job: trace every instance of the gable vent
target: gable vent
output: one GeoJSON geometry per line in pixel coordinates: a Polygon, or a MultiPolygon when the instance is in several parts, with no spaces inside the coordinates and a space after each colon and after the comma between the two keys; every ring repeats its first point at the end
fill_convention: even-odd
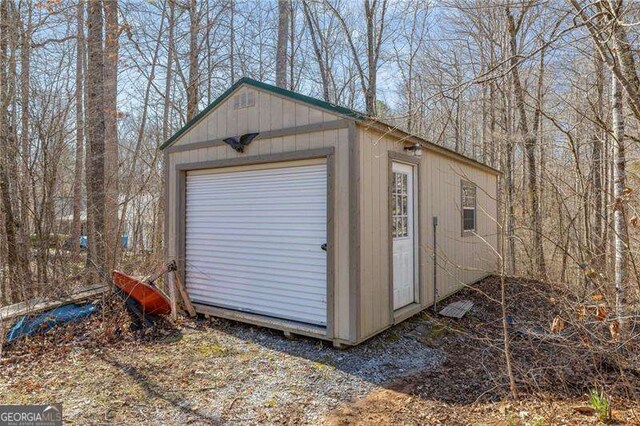
{"type": "Polygon", "coordinates": [[[255,91],[248,90],[240,93],[233,98],[233,109],[239,109],[246,108],[255,106],[255,91]]]}

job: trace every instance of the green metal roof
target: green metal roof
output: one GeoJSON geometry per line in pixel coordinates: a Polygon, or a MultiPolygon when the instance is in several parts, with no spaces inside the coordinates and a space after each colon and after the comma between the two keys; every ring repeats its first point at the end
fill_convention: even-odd
{"type": "Polygon", "coordinates": [[[235,82],[231,87],[188,122],[170,138],[161,145],[158,149],[163,150],[169,146],[201,119],[222,102],[241,85],[246,84],[254,87],[299,101],[346,116],[359,120],[363,120],[369,118],[366,114],[341,106],[337,105],[315,98],[304,95],[285,89],[258,81],[247,77],[244,77],[235,82]]]}

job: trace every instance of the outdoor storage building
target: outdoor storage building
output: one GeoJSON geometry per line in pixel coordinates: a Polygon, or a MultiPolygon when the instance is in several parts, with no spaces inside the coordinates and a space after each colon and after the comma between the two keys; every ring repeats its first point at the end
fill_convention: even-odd
{"type": "Polygon", "coordinates": [[[354,345],[417,313],[441,299],[497,270],[498,231],[497,170],[394,128],[359,112],[243,77],[161,146],[165,156],[166,241],[167,257],[177,260],[181,277],[198,312],[330,340],[337,345],[354,345]]]}

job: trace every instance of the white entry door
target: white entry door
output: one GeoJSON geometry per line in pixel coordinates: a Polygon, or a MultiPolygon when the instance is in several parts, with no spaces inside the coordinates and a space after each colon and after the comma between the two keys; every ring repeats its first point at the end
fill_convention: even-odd
{"type": "Polygon", "coordinates": [[[393,248],[393,299],[394,311],[416,301],[416,275],[415,266],[416,252],[415,228],[414,167],[407,164],[393,162],[392,167],[392,184],[391,193],[392,211],[391,209],[393,248]]]}

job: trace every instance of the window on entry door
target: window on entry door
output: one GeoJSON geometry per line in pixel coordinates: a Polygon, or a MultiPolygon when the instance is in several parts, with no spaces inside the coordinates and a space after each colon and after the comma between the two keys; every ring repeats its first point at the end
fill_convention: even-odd
{"type": "Polygon", "coordinates": [[[392,232],[393,238],[401,238],[409,236],[408,188],[408,175],[404,173],[400,173],[394,172],[392,180],[392,223],[393,227],[392,232]]]}

